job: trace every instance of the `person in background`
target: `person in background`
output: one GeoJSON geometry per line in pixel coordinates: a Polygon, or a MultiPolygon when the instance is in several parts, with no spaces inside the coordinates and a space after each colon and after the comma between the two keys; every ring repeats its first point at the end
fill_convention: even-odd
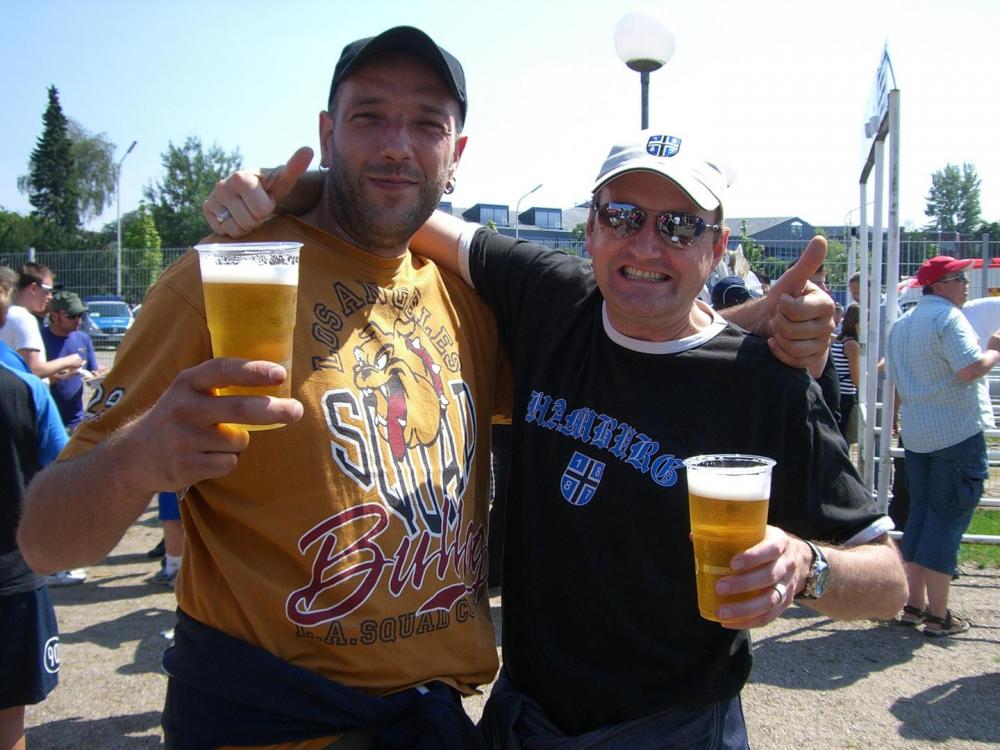
{"type": "Polygon", "coordinates": [[[71,434],[83,419],[84,378],[104,373],[104,368],[99,366],[93,344],[88,334],[80,329],[83,315],[88,309],[76,294],[65,290],[54,293],[49,306],[49,325],[41,331],[47,361],[56,361],[74,353],[83,359],[82,367],[75,369],[68,368],[53,375],[50,387],[67,431],[71,434]]]}
{"type": "Polygon", "coordinates": [[[49,362],[46,358],[45,348],[42,336],[43,320],[53,293],[53,274],[46,266],[35,263],[25,263],[19,270],[19,276],[13,302],[8,313],[6,322],[0,330],[0,340],[6,343],[22,357],[32,373],[41,378],[46,379],[63,370],[74,371],[85,363],[76,352],[49,362]]]}
{"type": "MultiPolygon", "coordinates": [[[[0,684],[0,748],[21,750],[25,748],[25,706],[40,703],[57,685],[60,666],[58,628],[54,610],[44,578],[30,569],[18,550],[15,536],[22,509],[26,487],[40,468],[54,459],[68,440],[57,409],[47,388],[38,377],[0,361],[0,521],[0,684]]],[[[0,325],[4,324],[16,282],[14,274],[0,273],[0,325]]]]}
{"type": "Polygon", "coordinates": [[[711,291],[712,307],[716,310],[721,310],[733,307],[751,300],[751,294],[742,278],[735,276],[722,278],[713,286],[711,291]]]}
{"type": "Polygon", "coordinates": [[[968,297],[968,280],[965,271],[974,261],[938,255],[921,263],[916,278],[924,293],[915,307],[894,323],[889,333],[885,360],[898,394],[900,427],[905,440],[905,468],[910,503],[901,545],[910,592],[898,622],[913,626],[922,625],[926,636],[948,636],[966,631],[972,623],[948,609],[949,592],[962,537],[979,501],[989,471],[984,429],[995,427],[985,376],[1000,360],[1000,331],[993,331],[984,352],[970,323],[960,311],[968,297]]]}
{"type": "Polygon", "coordinates": [[[176,578],[182,561],[184,538],[183,528],[180,514],[178,494],[174,492],[159,492],[158,497],[158,518],[161,523],[163,531],[163,537],[162,541],[164,552],[160,570],[155,573],[149,580],[153,584],[174,588],[176,578]]]}
{"type": "MultiPolygon", "coordinates": [[[[31,372],[30,368],[21,355],[4,340],[0,337],[0,363],[17,370],[27,373],[31,372]]],[[[9,300],[17,286],[18,274],[7,266],[0,266],[0,290],[3,290],[9,300]]],[[[0,324],[0,330],[4,326],[0,324]]]]}
{"type": "Polygon", "coordinates": [[[847,425],[853,408],[857,402],[858,387],[860,382],[860,346],[858,339],[859,305],[853,302],[845,311],[840,331],[834,338],[830,350],[830,359],[836,372],[839,383],[840,395],[840,418],[837,424],[843,436],[848,439],[847,425]]]}

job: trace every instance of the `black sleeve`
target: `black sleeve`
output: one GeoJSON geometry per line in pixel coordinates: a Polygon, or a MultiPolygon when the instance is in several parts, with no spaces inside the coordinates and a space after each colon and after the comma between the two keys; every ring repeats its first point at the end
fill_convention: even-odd
{"type": "Polygon", "coordinates": [[[811,381],[801,395],[801,416],[786,427],[785,448],[785,467],[776,473],[773,490],[776,501],[770,515],[772,524],[803,538],[842,544],[885,515],[877,510],[875,500],[868,493],[848,453],[848,449],[816,383],[811,381]]]}
{"type": "Polygon", "coordinates": [[[495,314],[501,339],[513,359],[516,348],[511,345],[519,339],[518,332],[530,331],[540,316],[571,314],[577,304],[594,287],[589,262],[577,256],[508,237],[484,228],[475,233],[469,249],[469,269],[474,288],[495,314]]]}

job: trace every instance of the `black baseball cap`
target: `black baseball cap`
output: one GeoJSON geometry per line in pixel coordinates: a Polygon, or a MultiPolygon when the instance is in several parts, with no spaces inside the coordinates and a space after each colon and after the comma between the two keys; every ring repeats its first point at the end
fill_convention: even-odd
{"type": "Polygon", "coordinates": [[[713,287],[711,293],[713,308],[719,310],[734,306],[747,301],[752,297],[742,278],[735,276],[722,278],[713,287]]]}
{"type": "Polygon", "coordinates": [[[438,45],[424,32],[414,27],[400,26],[387,30],[376,36],[357,40],[346,45],[335,68],[328,100],[331,104],[337,88],[341,82],[368,59],[382,53],[396,51],[406,52],[422,58],[438,72],[454,95],[460,107],[459,128],[463,127],[467,109],[466,83],[463,68],[456,58],[438,45]]]}

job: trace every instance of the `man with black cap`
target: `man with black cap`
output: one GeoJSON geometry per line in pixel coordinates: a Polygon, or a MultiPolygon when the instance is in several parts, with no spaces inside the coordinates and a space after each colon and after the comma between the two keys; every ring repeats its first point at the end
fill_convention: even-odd
{"type": "MultiPolygon", "coordinates": [[[[483,726],[494,748],[747,747],[738,694],[751,669],[747,629],[771,622],[798,596],[832,617],[890,617],[903,600],[905,583],[897,552],[886,533],[893,525],[874,505],[853,468],[835,422],[808,374],[777,362],[762,339],[746,335],[696,300],[727,244],[721,209],[727,185],[726,170],[692,152],[685,136],[649,133],[612,149],[595,184],[586,235],[591,262],[521,242],[437,213],[415,238],[413,247],[464,277],[492,308],[514,367],[513,449],[504,554],[503,669],[484,712],[483,726]],[[746,601],[722,605],[719,624],[699,617],[682,458],[716,451],[754,453],[777,458],[765,541],[733,558],[734,574],[721,580],[719,593],[753,593],[746,601]]],[[[805,267],[822,259],[824,242],[817,238],[806,252],[805,263],[772,289],[772,303],[810,273],[805,267]]]]}
{"type": "Polygon", "coordinates": [[[103,372],[97,361],[92,341],[87,333],[81,330],[82,317],[88,310],[77,294],[66,291],[54,293],[49,306],[49,325],[41,331],[47,358],[50,362],[76,353],[83,361],[81,368],[68,368],[53,375],[50,387],[64,424],[68,432],[72,433],[83,419],[83,403],[84,377],[103,372]]]}
{"type": "MultiPolygon", "coordinates": [[[[458,699],[494,677],[497,658],[487,590],[486,525],[490,458],[488,438],[501,358],[495,320],[463,280],[408,252],[409,239],[451,187],[466,140],[461,131],[466,111],[465,77],[457,60],[418,29],[400,27],[346,46],[334,73],[327,110],[319,115],[324,199],[308,217],[274,219],[249,239],[302,241],[290,399],[212,395],[226,385],[268,385],[288,376],[274,363],[212,357],[197,259],[191,252],[164,272],[145,299],[142,315],[131,329],[61,461],[33,484],[18,537],[25,557],[36,570],[52,570],[99,559],[112,548],[158,490],[186,488],[180,504],[186,536],[185,558],[175,585],[179,608],[174,647],[163,658],[169,681],[163,720],[167,747],[274,746],[302,748],[339,747],[476,747],[481,741],[458,699]],[[249,435],[222,423],[288,425],[249,435]]],[[[235,209],[212,217],[216,227],[232,222],[235,209]]]]}
{"type": "Polygon", "coordinates": [[[975,261],[939,255],[922,262],[915,279],[924,292],[918,303],[892,325],[886,348],[886,363],[900,400],[900,429],[905,438],[905,470],[910,499],[901,547],[909,585],[909,597],[899,621],[914,628],[923,624],[924,635],[947,636],[968,630],[970,622],[947,608],[950,586],[962,537],[979,502],[989,471],[984,429],[995,427],[985,375],[1000,361],[1000,330],[993,333],[982,351],[975,331],[960,310],[968,298],[969,282],[965,272],[975,261]]]}

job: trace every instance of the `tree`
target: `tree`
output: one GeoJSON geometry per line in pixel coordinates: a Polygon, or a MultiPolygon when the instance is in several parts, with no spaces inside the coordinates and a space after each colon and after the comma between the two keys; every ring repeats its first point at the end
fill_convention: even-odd
{"type": "Polygon", "coordinates": [[[188,137],[181,148],[169,142],[167,151],[161,155],[165,173],[161,181],[146,186],[143,193],[151,205],[152,216],[164,247],[184,247],[192,245],[209,232],[201,212],[201,205],[219,180],[242,166],[242,158],[237,149],[231,153],[224,152],[218,145],[213,145],[206,153],[198,137],[188,137]]]}
{"type": "Polygon", "coordinates": [[[78,196],[78,215],[83,222],[101,214],[105,208],[110,206],[114,197],[116,188],[116,166],[114,158],[116,147],[108,138],[105,133],[92,134],[80,124],[69,118],[68,129],[74,166],[72,176],[78,196]]]}
{"type": "Polygon", "coordinates": [[[122,217],[123,274],[123,284],[126,296],[131,302],[141,300],[146,291],[156,280],[162,268],[163,260],[161,249],[161,239],[152,216],[145,204],[141,202],[139,208],[122,217]]]}
{"type": "Polygon", "coordinates": [[[974,232],[980,221],[980,182],[973,164],[963,163],[961,171],[958,166],[949,163],[941,170],[934,172],[931,177],[931,187],[927,199],[925,214],[933,219],[928,229],[940,232],[958,232],[965,234],[974,232]]]}
{"type": "Polygon", "coordinates": [[[1000,241],[1000,221],[990,222],[986,222],[984,221],[976,231],[976,235],[977,237],[983,234],[989,234],[991,241],[1000,241]]]}
{"type": "Polygon", "coordinates": [[[153,249],[158,250],[162,247],[161,239],[150,211],[144,202],[140,202],[139,208],[122,216],[122,248],[137,249],[153,249]]]}
{"type": "Polygon", "coordinates": [[[748,228],[746,220],[741,222],[741,229],[739,239],[739,243],[742,247],[744,256],[752,269],[759,269],[764,260],[764,246],[757,244],[754,240],[748,233],[748,228]]]}
{"type": "Polygon", "coordinates": [[[7,211],[0,207],[0,252],[8,251],[22,253],[34,244],[37,232],[33,220],[29,217],[23,216],[15,212],[7,211]]]}
{"type": "Polygon", "coordinates": [[[79,198],[74,177],[75,165],[67,118],[63,114],[56,87],[50,86],[48,90],[49,103],[43,116],[43,129],[29,158],[29,174],[18,179],[18,188],[28,195],[33,208],[32,215],[51,225],[45,233],[50,239],[55,240],[60,236],[71,237],[77,230],[80,224],[79,209],[79,198]]]}
{"type": "Polygon", "coordinates": [[[841,241],[830,239],[828,232],[820,227],[816,227],[816,234],[827,239],[828,246],[824,264],[827,273],[826,282],[830,289],[846,287],[847,283],[846,274],[848,257],[846,247],[841,241]]]}

